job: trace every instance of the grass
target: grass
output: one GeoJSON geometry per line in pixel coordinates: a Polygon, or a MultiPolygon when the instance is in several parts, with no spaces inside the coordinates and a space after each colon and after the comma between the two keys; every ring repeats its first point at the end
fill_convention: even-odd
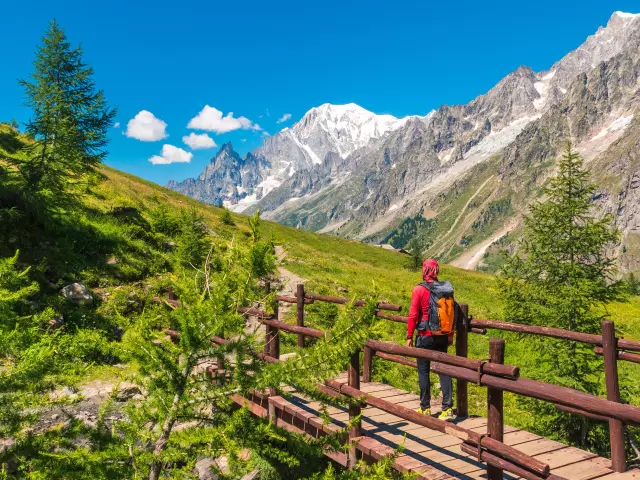
{"type": "MultiPolygon", "coordinates": [[[[339,295],[346,289],[349,296],[362,297],[377,290],[380,299],[403,305],[405,314],[409,305],[411,289],[420,281],[420,273],[405,269],[407,256],[358,242],[325,235],[321,235],[269,222],[264,222],[265,234],[273,235],[277,244],[283,245],[287,252],[286,268],[308,280],[306,290],[339,295]]],[[[228,238],[234,236],[242,238],[239,234],[247,229],[247,217],[233,213],[235,227],[224,226],[220,220],[222,210],[212,206],[207,206],[181,195],[135,177],[103,167],[106,180],[97,189],[107,199],[118,199],[119,204],[143,206],[143,211],[158,202],[166,202],[175,208],[195,205],[218,234],[228,238]]],[[[442,264],[440,277],[451,281],[455,287],[457,301],[470,304],[470,313],[477,318],[502,319],[501,299],[494,288],[494,276],[478,272],[468,271],[442,264]]],[[[634,298],[628,303],[616,303],[608,307],[611,317],[628,338],[640,338],[640,298],[634,298]]],[[[417,374],[411,369],[377,359],[375,369],[376,378],[390,383],[399,388],[417,391],[417,374]]],[[[520,365],[522,356],[535,354],[527,350],[527,338],[493,331],[492,335],[507,338],[506,363],[520,365]]],[[[518,408],[513,395],[506,395],[506,419],[512,426],[524,426],[533,420],[518,408]]],[[[381,337],[400,343],[406,336],[406,326],[381,320],[381,337]]],[[[470,357],[486,358],[488,354],[488,340],[491,335],[483,336],[472,334],[470,338],[470,357]]],[[[486,414],[486,389],[472,386],[470,404],[471,413],[486,414]]],[[[630,378],[640,379],[640,366],[621,362],[621,368],[630,378]]],[[[317,326],[312,308],[307,323],[312,326],[317,326]]],[[[101,200],[102,209],[110,208],[101,200]]],[[[633,399],[634,403],[640,404],[640,399],[633,399]]],[[[527,377],[526,367],[521,374],[527,377]]]]}
{"type": "MultiPolygon", "coordinates": [[[[102,165],[98,171],[102,178],[79,195],[80,206],[52,230],[34,227],[6,233],[6,238],[0,238],[0,257],[12,255],[19,246],[21,263],[32,265],[45,299],[79,324],[88,323],[107,329],[127,325],[127,317],[145,308],[162,308],[151,303],[152,295],[164,295],[172,277],[166,244],[170,238],[152,233],[148,227],[155,213],[162,205],[175,212],[192,207],[198,210],[211,230],[218,238],[240,242],[247,241],[248,216],[231,213],[235,225],[228,225],[222,222],[223,210],[197,201],[147,181],[102,165]],[[58,292],[62,286],[73,281],[83,281],[103,298],[91,312],[81,312],[61,305],[58,292]],[[114,208],[134,208],[136,213],[124,217],[114,216],[114,208]],[[107,263],[111,258],[118,258],[115,265],[107,263]]],[[[286,268],[308,280],[307,291],[341,295],[360,297],[373,294],[384,300],[402,305],[406,314],[412,289],[420,280],[419,272],[406,270],[406,255],[327,235],[321,235],[265,221],[262,232],[287,250],[286,268]]],[[[495,277],[484,273],[468,271],[442,264],[440,277],[453,282],[458,302],[470,304],[470,313],[477,318],[502,319],[502,300],[495,290],[495,277]]],[[[525,365],[535,359],[536,352],[528,348],[527,337],[491,331],[488,336],[470,335],[470,357],[487,358],[490,335],[503,336],[506,340],[506,364],[523,365],[522,376],[531,375],[525,365]]],[[[608,311],[620,331],[628,338],[640,339],[640,298],[635,297],[628,303],[610,304],[608,311]]],[[[407,390],[416,391],[418,384],[415,370],[378,359],[375,363],[374,378],[407,390]]],[[[514,395],[505,395],[506,423],[518,427],[526,427],[536,420],[520,409],[514,395]]],[[[377,332],[382,339],[403,343],[407,328],[403,325],[381,320],[377,332]]],[[[308,309],[307,324],[325,329],[336,309],[313,306],[308,309]]],[[[486,416],[486,389],[470,385],[470,412],[486,416]]],[[[640,366],[621,362],[621,374],[624,381],[637,383],[640,378],[640,366]]],[[[440,228],[448,228],[469,197],[465,195],[452,200],[458,208],[451,208],[440,228]]],[[[0,158],[4,149],[16,147],[10,133],[0,124],[0,158]]],[[[631,398],[634,404],[640,405],[640,398],[631,398]]]]}

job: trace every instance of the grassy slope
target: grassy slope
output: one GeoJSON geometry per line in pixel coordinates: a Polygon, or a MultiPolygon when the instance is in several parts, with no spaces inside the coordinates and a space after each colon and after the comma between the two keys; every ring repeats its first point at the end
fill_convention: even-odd
{"type": "MultiPolygon", "coordinates": [[[[277,243],[284,246],[288,253],[286,268],[310,280],[306,290],[339,294],[338,287],[349,289],[349,295],[361,296],[379,288],[380,298],[408,307],[411,289],[419,280],[419,273],[404,269],[405,256],[361,243],[295,229],[271,222],[265,222],[265,233],[274,235],[277,243]]],[[[143,212],[161,200],[177,208],[193,205],[199,209],[215,232],[225,237],[237,236],[236,228],[223,225],[219,219],[221,209],[205,205],[159,186],[103,166],[106,181],[95,190],[103,199],[87,197],[88,204],[104,210],[117,206],[136,206],[143,212]]],[[[493,276],[442,265],[441,277],[451,280],[455,287],[458,301],[469,304],[471,313],[477,317],[497,319],[502,317],[500,298],[494,290],[493,276]]],[[[640,297],[627,304],[615,304],[608,307],[613,319],[628,338],[640,338],[640,297]]],[[[381,361],[376,361],[377,378],[407,389],[416,389],[418,380],[413,370],[381,361]]],[[[524,357],[532,353],[526,349],[527,339],[507,334],[507,363],[524,365],[522,376],[528,376],[524,357]]],[[[512,396],[507,397],[507,421],[516,426],[525,426],[533,420],[524,412],[519,411],[512,396]]],[[[488,337],[472,335],[470,341],[470,353],[477,358],[486,358],[488,351],[488,337]]],[[[406,330],[402,325],[384,321],[382,337],[402,343],[406,330]]],[[[486,406],[483,389],[472,387],[471,409],[476,413],[482,415],[486,406]]],[[[640,365],[621,364],[623,373],[640,379],[640,365]]],[[[247,216],[233,214],[238,229],[246,230],[247,216]]],[[[311,313],[307,322],[313,326],[315,320],[311,313]]]]}
{"type": "MultiPolygon", "coordinates": [[[[0,256],[12,255],[19,246],[21,263],[33,263],[44,292],[63,314],[79,315],[83,312],[65,311],[58,294],[60,287],[72,281],[83,281],[93,289],[111,294],[90,318],[100,325],[113,320],[115,309],[126,308],[130,301],[129,293],[135,291],[137,295],[151,295],[171,282],[169,275],[170,267],[160,241],[147,231],[152,211],[165,204],[176,210],[192,206],[196,207],[216,234],[224,238],[246,241],[247,216],[232,214],[237,226],[226,226],[220,221],[221,209],[204,204],[142,179],[102,166],[99,171],[104,178],[81,196],[82,210],[71,215],[53,232],[33,228],[20,232],[11,232],[6,240],[0,242],[0,256]],[[136,207],[141,216],[133,222],[116,219],[110,212],[116,207],[136,207]],[[107,265],[107,259],[117,257],[117,265],[107,265]]],[[[419,273],[404,269],[405,256],[361,243],[295,229],[271,222],[264,222],[265,234],[274,236],[276,243],[284,246],[288,253],[286,268],[309,280],[307,290],[339,294],[338,288],[348,289],[350,295],[362,296],[378,289],[380,298],[408,307],[411,289],[419,280],[419,273]]],[[[499,296],[493,291],[494,277],[477,272],[466,271],[443,265],[440,277],[453,281],[458,301],[469,304],[472,316],[499,319],[502,307],[499,296]]],[[[627,337],[640,339],[640,298],[635,298],[628,304],[611,305],[609,310],[618,327],[627,337]]],[[[375,374],[378,379],[409,390],[417,389],[417,377],[414,370],[379,360],[375,362],[375,374]]],[[[527,349],[527,339],[507,335],[507,363],[523,365],[522,376],[528,375],[526,364],[535,360],[535,353],[527,349]]],[[[507,396],[507,420],[511,425],[524,427],[534,420],[516,407],[513,397],[507,396]]],[[[381,320],[380,337],[397,342],[404,341],[406,329],[403,325],[381,320]]],[[[17,147],[14,136],[6,124],[0,124],[0,157],[17,147]]],[[[488,351],[488,337],[472,335],[470,342],[470,355],[476,358],[486,358],[488,351]]],[[[472,387],[471,413],[485,414],[486,404],[484,389],[472,387]]],[[[640,378],[640,366],[622,363],[623,374],[635,379],[640,378]]],[[[320,326],[314,308],[309,308],[308,324],[320,326]]]]}

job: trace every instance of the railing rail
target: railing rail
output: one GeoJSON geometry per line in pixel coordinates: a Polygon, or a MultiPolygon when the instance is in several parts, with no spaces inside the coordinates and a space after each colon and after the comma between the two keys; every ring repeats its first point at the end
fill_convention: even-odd
{"type": "MultiPolygon", "coordinates": [[[[487,464],[488,480],[503,479],[503,469],[530,480],[559,478],[549,474],[548,466],[537,464],[534,458],[518,453],[521,457],[513,456],[518,451],[501,443],[504,429],[502,406],[502,396],[505,391],[552,403],[560,410],[609,423],[612,467],[617,472],[624,472],[626,468],[624,425],[640,425],[640,408],[621,403],[618,382],[617,359],[640,363],[640,356],[623,350],[640,351],[640,342],[616,338],[614,322],[604,321],[602,336],[553,328],[522,325],[505,322],[473,319],[466,304],[456,304],[456,330],[455,355],[369,339],[365,345],[361,372],[359,352],[354,352],[350,360],[347,386],[331,381],[320,387],[325,393],[357,397],[367,404],[427,427],[457,436],[464,435],[463,451],[476,455],[487,464]],[[486,333],[486,329],[496,329],[563,339],[595,345],[595,353],[604,357],[607,398],[602,398],[573,389],[520,377],[518,366],[504,365],[504,339],[490,339],[490,358],[488,362],[468,358],[468,333],[486,333]],[[432,360],[432,370],[457,379],[457,416],[468,416],[468,382],[488,387],[488,424],[486,437],[464,429],[412,411],[366,394],[360,390],[361,373],[363,382],[371,382],[374,357],[416,368],[416,357],[432,360]]],[[[305,292],[304,285],[299,284],[295,296],[277,296],[275,313],[271,314],[254,307],[239,308],[240,313],[253,316],[266,326],[265,351],[255,355],[268,362],[280,362],[280,332],[297,334],[299,348],[305,348],[305,338],[325,338],[331,333],[305,326],[305,305],[320,301],[341,304],[352,302],[345,298],[305,292]],[[279,302],[296,303],[296,324],[292,325],[278,319],[279,302]]],[[[376,316],[395,322],[407,322],[406,317],[385,313],[380,310],[401,311],[401,306],[379,301],[376,316]]],[[[349,433],[349,438],[356,439],[363,434],[359,424],[355,424],[349,433]]],[[[352,405],[349,409],[350,420],[360,416],[360,406],[352,405]]],[[[274,422],[277,416],[275,402],[269,402],[269,418],[274,422]]],[[[357,451],[354,447],[348,452],[349,464],[355,465],[357,451]]],[[[212,342],[223,344],[230,340],[214,336],[212,342]]],[[[180,306],[176,298],[170,298],[170,306],[180,306]]],[[[365,305],[363,300],[357,300],[352,303],[356,306],[365,305]]],[[[271,285],[267,282],[265,286],[268,294],[271,285]]],[[[277,393],[273,390],[268,393],[272,396],[277,393]]]]}

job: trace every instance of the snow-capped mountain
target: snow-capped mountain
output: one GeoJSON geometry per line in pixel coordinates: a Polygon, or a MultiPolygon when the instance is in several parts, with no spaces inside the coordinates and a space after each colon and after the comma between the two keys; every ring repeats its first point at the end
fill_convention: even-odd
{"type": "MultiPolygon", "coordinates": [[[[637,196],[640,174],[640,150],[625,153],[627,161],[618,162],[619,144],[624,140],[634,146],[633,135],[640,135],[636,119],[640,102],[640,15],[615,12],[607,24],[546,71],[536,72],[524,66],[509,74],[488,92],[465,105],[445,105],[423,117],[396,118],[389,115],[376,115],[356,105],[324,105],[309,110],[299,122],[275,135],[241,161],[207,168],[238,168],[238,172],[204,176],[170,187],[214,204],[222,200],[236,210],[249,213],[258,208],[268,218],[302,228],[372,241],[387,241],[441,222],[444,234],[432,244],[430,254],[466,265],[481,260],[492,242],[518,226],[518,215],[535,196],[565,141],[571,139],[592,165],[607,165],[630,182],[600,195],[604,211],[613,211],[637,196]],[[236,189],[212,188],[205,183],[218,182],[221,177],[240,185],[236,189]],[[615,207],[614,197],[619,199],[619,207],[615,207]],[[456,201],[461,196],[469,201],[456,201]]],[[[624,253],[638,258],[624,261],[627,269],[640,265],[640,246],[634,254],[633,245],[640,245],[640,208],[624,208],[624,253]]],[[[610,179],[605,182],[609,186],[619,184],[610,179]]]]}
{"type": "Polygon", "coordinates": [[[308,154],[313,164],[321,164],[327,153],[334,152],[344,159],[356,150],[365,146],[373,139],[380,138],[388,132],[398,129],[405,124],[407,117],[398,119],[390,115],[377,115],[353,103],[343,105],[336,105],[326,104],[313,108],[305,114],[303,118],[291,128],[291,134],[308,154]]]}
{"type": "Polygon", "coordinates": [[[228,152],[230,145],[225,145],[197,179],[190,179],[180,182],[170,181],[168,187],[205,202],[216,204],[223,202],[235,211],[242,211],[259,201],[269,193],[277,189],[297,172],[307,172],[326,161],[342,166],[343,162],[334,162],[335,157],[344,160],[353,152],[403,126],[409,117],[398,119],[390,115],[377,115],[355,104],[335,105],[327,103],[309,110],[299,122],[264,140],[264,144],[241,160],[231,162],[223,161],[228,155],[220,156],[223,151],[228,152]],[[233,188],[225,181],[224,188],[220,183],[221,179],[231,179],[237,188],[233,188]]]}

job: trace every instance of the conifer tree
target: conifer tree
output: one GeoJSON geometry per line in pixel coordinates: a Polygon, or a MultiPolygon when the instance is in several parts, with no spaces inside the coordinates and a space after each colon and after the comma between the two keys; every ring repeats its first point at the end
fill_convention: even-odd
{"type": "MultiPolygon", "coordinates": [[[[582,158],[568,145],[558,165],[559,171],[544,190],[544,199],[530,206],[530,213],[525,219],[524,234],[518,252],[505,263],[499,282],[499,288],[505,299],[505,316],[507,320],[524,324],[547,326],[588,333],[600,334],[603,315],[600,307],[622,296],[621,283],[614,281],[615,265],[611,247],[618,239],[618,233],[611,225],[612,219],[608,216],[598,220],[590,214],[591,198],[595,189],[583,164],[582,158]]],[[[532,337],[529,345],[536,351],[532,367],[538,379],[599,395],[602,363],[593,353],[592,348],[573,342],[532,337]]],[[[527,408],[533,409],[536,418],[535,427],[547,434],[553,434],[571,442],[602,447],[603,437],[581,417],[560,413],[551,405],[527,402],[527,408]]]]}
{"type": "Polygon", "coordinates": [[[411,270],[418,270],[421,268],[423,261],[423,255],[422,246],[418,237],[413,237],[407,245],[407,249],[409,253],[409,258],[407,262],[407,267],[411,270]]]}
{"type": "Polygon", "coordinates": [[[626,282],[628,287],[629,294],[632,295],[640,295],[640,282],[636,277],[634,273],[633,272],[629,274],[629,275],[626,282]]]}
{"type": "Polygon", "coordinates": [[[32,116],[26,125],[26,132],[36,140],[26,148],[26,160],[17,156],[12,160],[19,165],[19,170],[24,180],[23,188],[31,194],[45,195],[48,201],[57,201],[62,193],[68,191],[69,184],[101,162],[106,155],[107,131],[112,124],[116,111],[108,106],[103,91],[97,90],[93,80],[93,68],[83,63],[81,47],[73,47],[57,22],[53,19],[36,53],[33,72],[28,80],[18,81],[25,91],[27,99],[26,105],[32,109],[32,116]]]}
{"type": "Polygon", "coordinates": [[[221,216],[221,220],[223,224],[230,226],[234,226],[234,222],[232,217],[228,208],[224,207],[221,208],[223,208],[223,212],[221,216]]]}

